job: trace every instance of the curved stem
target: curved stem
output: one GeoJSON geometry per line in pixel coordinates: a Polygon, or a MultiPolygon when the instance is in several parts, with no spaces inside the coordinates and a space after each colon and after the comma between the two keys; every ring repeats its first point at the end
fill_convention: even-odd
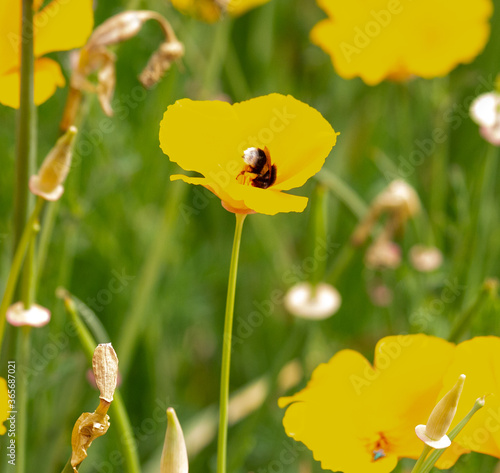
{"type": "Polygon", "coordinates": [[[228,408],[230,367],[234,305],[238,263],[242,229],[246,214],[236,214],[236,222],[230,268],[227,294],[224,329],[221,377],[219,424],[217,456],[217,473],[226,473],[227,449],[228,408]]]}
{"type": "Polygon", "coordinates": [[[412,470],[411,473],[419,473],[423,472],[422,467],[430,451],[433,450],[430,446],[426,445],[425,445],[420,456],[417,461],[412,470]]]}
{"type": "Polygon", "coordinates": [[[43,199],[39,198],[28,222],[25,227],[20,241],[17,247],[11,267],[2,301],[0,305],[0,347],[1,349],[5,325],[5,317],[8,307],[10,306],[23,261],[30,242],[34,234],[33,232],[33,228],[43,207],[45,201],[43,199]]]}

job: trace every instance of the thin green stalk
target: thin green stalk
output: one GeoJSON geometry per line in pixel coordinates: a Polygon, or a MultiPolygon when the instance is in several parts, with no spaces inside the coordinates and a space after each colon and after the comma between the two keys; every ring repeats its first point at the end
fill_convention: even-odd
{"type": "MultiPolygon", "coordinates": [[[[116,425],[118,432],[118,436],[122,441],[124,460],[124,468],[127,473],[141,473],[140,465],[137,448],[134,435],[122,396],[117,389],[114,394],[114,399],[110,407],[110,416],[113,420],[113,425],[116,425]]],[[[93,354],[97,344],[92,335],[79,316],[75,303],[70,297],[64,297],[65,306],[77,331],[78,336],[89,360],[92,360],[93,354]]]]}
{"type": "Polygon", "coordinates": [[[36,265],[37,269],[37,288],[45,265],[51,238],[56,218],[60,204],[60,199],[54,202],[50,202],[45,211],[43,220],[44,224],[38,240],[36,265]]]}
{"type": "Polygon", "coordinates": [[[30,208],[33,202],[33,197],[28,188],[28,178],[35,173],[36,145],[36,110],[34,104],[34,79],[33,28],[33,17],[32,0],[22,0],[22,19],[20,85],[20,106],[18,116],[16,152],[16,183],[14,199],[14,249],[16,249],[20,241],[30,208]]]}
{"type": "MultiPolygon", "coordinates": [[[[478,398],[473,407],[469,412],[455,427],[448,435],[449,438],[452,442],[458,435],[475,413],[484,406],[484,398],[478,398]]],[[[441,449],[435,450],[428,456],[419,473],[429,473],[432,468],[446,449],[441,449]]]]}
{"type": "Polygon", "coordinates": [[[432,449],[429,445],[425,445],[421,454],[415,465],[411,472],[412,473],[421,473],[422,469],[422,467],[429,453],[432,449]]]}
{"type": "Polygon", "coordinates": [[[123,327],[117,342],[117,351],[120,355],[120,371],[123,377],[127,375],[130,363],[133,358],[136,344],[143,330],[143,322],[164,264],[163,254],[171,241],[176,220],[179,216],[179,206],[187,190],[187,186],[179,186],[173,185],[167,193],[164,210],[164,216],[145,262],[141,269],[133,299],[129,310],[122,325],[123,327]]]}
{"type": "Polygon", "coordinates": [[[5,317],[7,310],[11,303],[25,255],[31,240],[34,234],[33,229],[37,221],[44,204],[44,200],[39,198],[28,222],[25,227],[21,238],[16,250],[10,270],[9,275],[0,308],[0,350],[2,344],[5,325],[5,317]]]}
{"type": "MultiPolygon", "coordinates": [[[[327,235],[327,224],[326,220],[327,216],[327,200],[328,194],[323,184],[319,184],[316,188],[315,197],[313,204],[313,228],[314,226],[313,236],[314,240],[311,246],[311,249],[314,255],[316,255],[321,242],[325,242],[327,235]]],[[[313,272],[310,279],[313,286],[316,286],[320,281],[324,279],[326,264],[326,258],[320,260],[316,260],[315,270],[313,272]]]]}
{"type": "Polygon", "coordinates": [[[362,219],[368,211],[368,207],[357,193],[344,181],[332,172],[331,172],[323,168],[316,176],[317,179],[328,187],[347,207],[358,219],[362,219]]]}
{"type": "Polygon", "coordinates": [[[480,290],[474,303],[459,316],[448,338],[449,341],[453,343],[457,343],[462,335],[469,326],[472,320],[476,315],[480,314],[484,306],[491,298],[495,297],[498,290],[498,281],[492,279],[485,282],[480,290]]]}
{"type": "MultiPolygon", "coordinates": [[[[73,467],[71,465],[71,458],[66,464],[64,468],[61,473],[74,473],[73,467]]],[[[75,468],[78,470],[79,467],[75,468]]]]}
{"type": "Polygon", "coordinates": [[[228,285],[224,327],[221,378],[218,444],[217,453],[217,473],[226,473],[227,455],[228,406],[229,396],[229,386],[232,334],[235,294],[239,253],[243,224],[246,215],[242,214],[236,213],[236,222],[231,259],[228,285]]]}
{"type": "Polygon", "coordinates": [[[28,326],[19,328],[17,352],[16,357],[18,365],[16,384],[16,394],[17,398],[16,407],[16,473],[24,473],[26,470],[26,456],[27,450],[26,446],[28,419],[27,411],[28,397],[28,367],[30,359],[31,344],[30,337],[31,327],[28,326]]]}

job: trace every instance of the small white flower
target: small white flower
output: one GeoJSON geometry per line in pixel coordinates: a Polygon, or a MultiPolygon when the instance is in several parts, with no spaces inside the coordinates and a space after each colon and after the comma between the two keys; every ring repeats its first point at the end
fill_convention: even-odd
{"type": "Polygon", "coordinates": [[[417,270],[421,272],[430,272],[440,267],[443,261],[443,256],[441,252],[438,248],[434,247],[427,247],[420,245],[414,245],[410,250],[409,257],[410,255],[410,261],[413,267],[417,270]]]}
{"type": "Polygon", "coordinates": [[[500,94],[495,92],[492,92],[483,94],[476,98],[471,105],[470,110],[471,117],[480,127],[480,132],[484,139],[494,145],[499,146],[500,144],[500,94]]]}
{"type": "Polygon", "coordinates": [[[49,310],[37,304],[33,304],[29,309],[25,310],[23,302],[17,302],[9,307],[6,314],[6,318],[9,323],[14,326],[24,326],[41,327],[45,325],[50,321],[51,315],[49,310]]]}
{"type": "Polygon", "coordinates": [[[284,303],[287,310],[292,314],[298,317],[315,320],[320,320],[328,318],[338,311],[341,304],[341,297],[338,291],[332,286],[326,283],[319,283],[314,287],[308,282],[301,282],[290,288],[284,299],[284,303]]]}

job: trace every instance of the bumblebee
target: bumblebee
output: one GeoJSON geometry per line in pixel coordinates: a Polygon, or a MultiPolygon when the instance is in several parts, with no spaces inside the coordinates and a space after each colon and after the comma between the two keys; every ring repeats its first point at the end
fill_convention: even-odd
{"type": "Polygon", "coordinates": [[[277,170],[275,165],[271,164],[271,159],[269,151],[267,147],[263,149],[253,147],[245,150],[242,158],[246,164],[245,168],[240,173],[237,178],[242,175],[245,177],[249,177],[252,186],[265,189],[271,186],[275,183],[277,170]]]}

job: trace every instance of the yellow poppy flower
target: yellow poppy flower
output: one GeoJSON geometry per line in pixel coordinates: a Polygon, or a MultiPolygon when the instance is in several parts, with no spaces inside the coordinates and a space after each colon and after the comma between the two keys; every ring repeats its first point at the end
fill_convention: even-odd
{"type": "MultiPolygon", "coordinates": [[[[379,341],[376,347],[373,367],[361,354],[351,350],[340,351],[327,363],[316,368],[307,387],[295,395],[278,400],[281,407],[289,406],[284,417],[283,424],[288,435],[303,443],[312,451],[316,460],[321,461],[322,468],[347,473],[387,473],[393,470],[401,457],[418,458],[424,446],[415,434],[415,426],[426,422],[438,400],[443,378],[453,356],[455,345],[438,338],[420,334],[387,337],[379,341]]],[[[465,450],[452,443],[438,463],[438,467],[455,462],[465,450]]]]}
{"type": "MultiPolygon", "coordinates": [[[[35,11],[32,32],[33,36],[35,61],[34,68],[34,102],[38,105],[44,102],[53,95],[57,87],[62,87],[65,83],[60,67],[54,60],[42,56],[51,52],[68,50],[82,46],[92,31],[93,21],[92,0],[54,0],[44,8],[39,10],[43,0],[35,0],[33,6],[35,11]]],[[[20,48],[22,40],[21,31],[21,1],[12,2],[4,1],[0,3],[0,58],[0,103],[15,108],[19,108],[20,54],[20,48]]]]}
{"type": "Polygon", "coordinates": [[[245,13],[249,10],[268,2],[270,0],[171,0],[172,5],[178,10],[184,13],[206,21],[212,23],[220,19],[225,10],[232,16],[235,17],[239,16],[245,13]]]}
{"type": "Polygon", "coordinates": [[[459,344],[456,349],[453,362],[446,376],[442,392],[443,393],[453,385],[453,379],[458,372],[466,374],[467,378],[464,387],[459,405],[452,426],[453,427],[463,418],[472,407],[476,399],[486,395],[486,406],[475,414],[455,440],[459,444],[468,449],[500,458],[500,337],[489,337],[477,337],[459,344]]]}
{"type": "Polygon", "coordinates": [[[272,94],[232,105],[221,101],[195,101],[183,99],[168,107],[160,126],[160,145],[164,153],[186,171],[196,171],[204,177],[171,176],[171,180],[179,179],[191,184],[202,185],[218,196],[227,210],[237,213],[261,213],[271,215],[281,212],[302,212],[307,204],[308,198],[288,194],[283,191],[302,186],[308,179],[319,171],[335,143],[337,134],[318,111],[290,96],[272,94]],[[248,164],[254,160],[260,163],[260,171],[248,164]]]}
{"type": "Polygon", "coordinates": [[[8,402],[9,399],[8,394],[7,384],[4,378],[0,377],[0,435],[6,434],[6,428],[3,424],[8,417],[8,414],[10,410],[8,402]]]}
{"type": "Polygon", "coordinates": [[[492,1],[488,0],[457,0],[453,2],[445,0],[422,0],[415,2],[400,0],[356,0],[349,2],[338,0],[317,0],[319,5],[330,17],[318,23],[311,32],[312,41],[330,54],[334,66],[340,76],[346,79],[360,76],[368,85],[374,85],[386,79],[403,80],[412,75],[428,78],[444,76],[460,63],[469,63],[482,51],[489,37],[490,29],[488,21],[493,11],[492,1]]]}

